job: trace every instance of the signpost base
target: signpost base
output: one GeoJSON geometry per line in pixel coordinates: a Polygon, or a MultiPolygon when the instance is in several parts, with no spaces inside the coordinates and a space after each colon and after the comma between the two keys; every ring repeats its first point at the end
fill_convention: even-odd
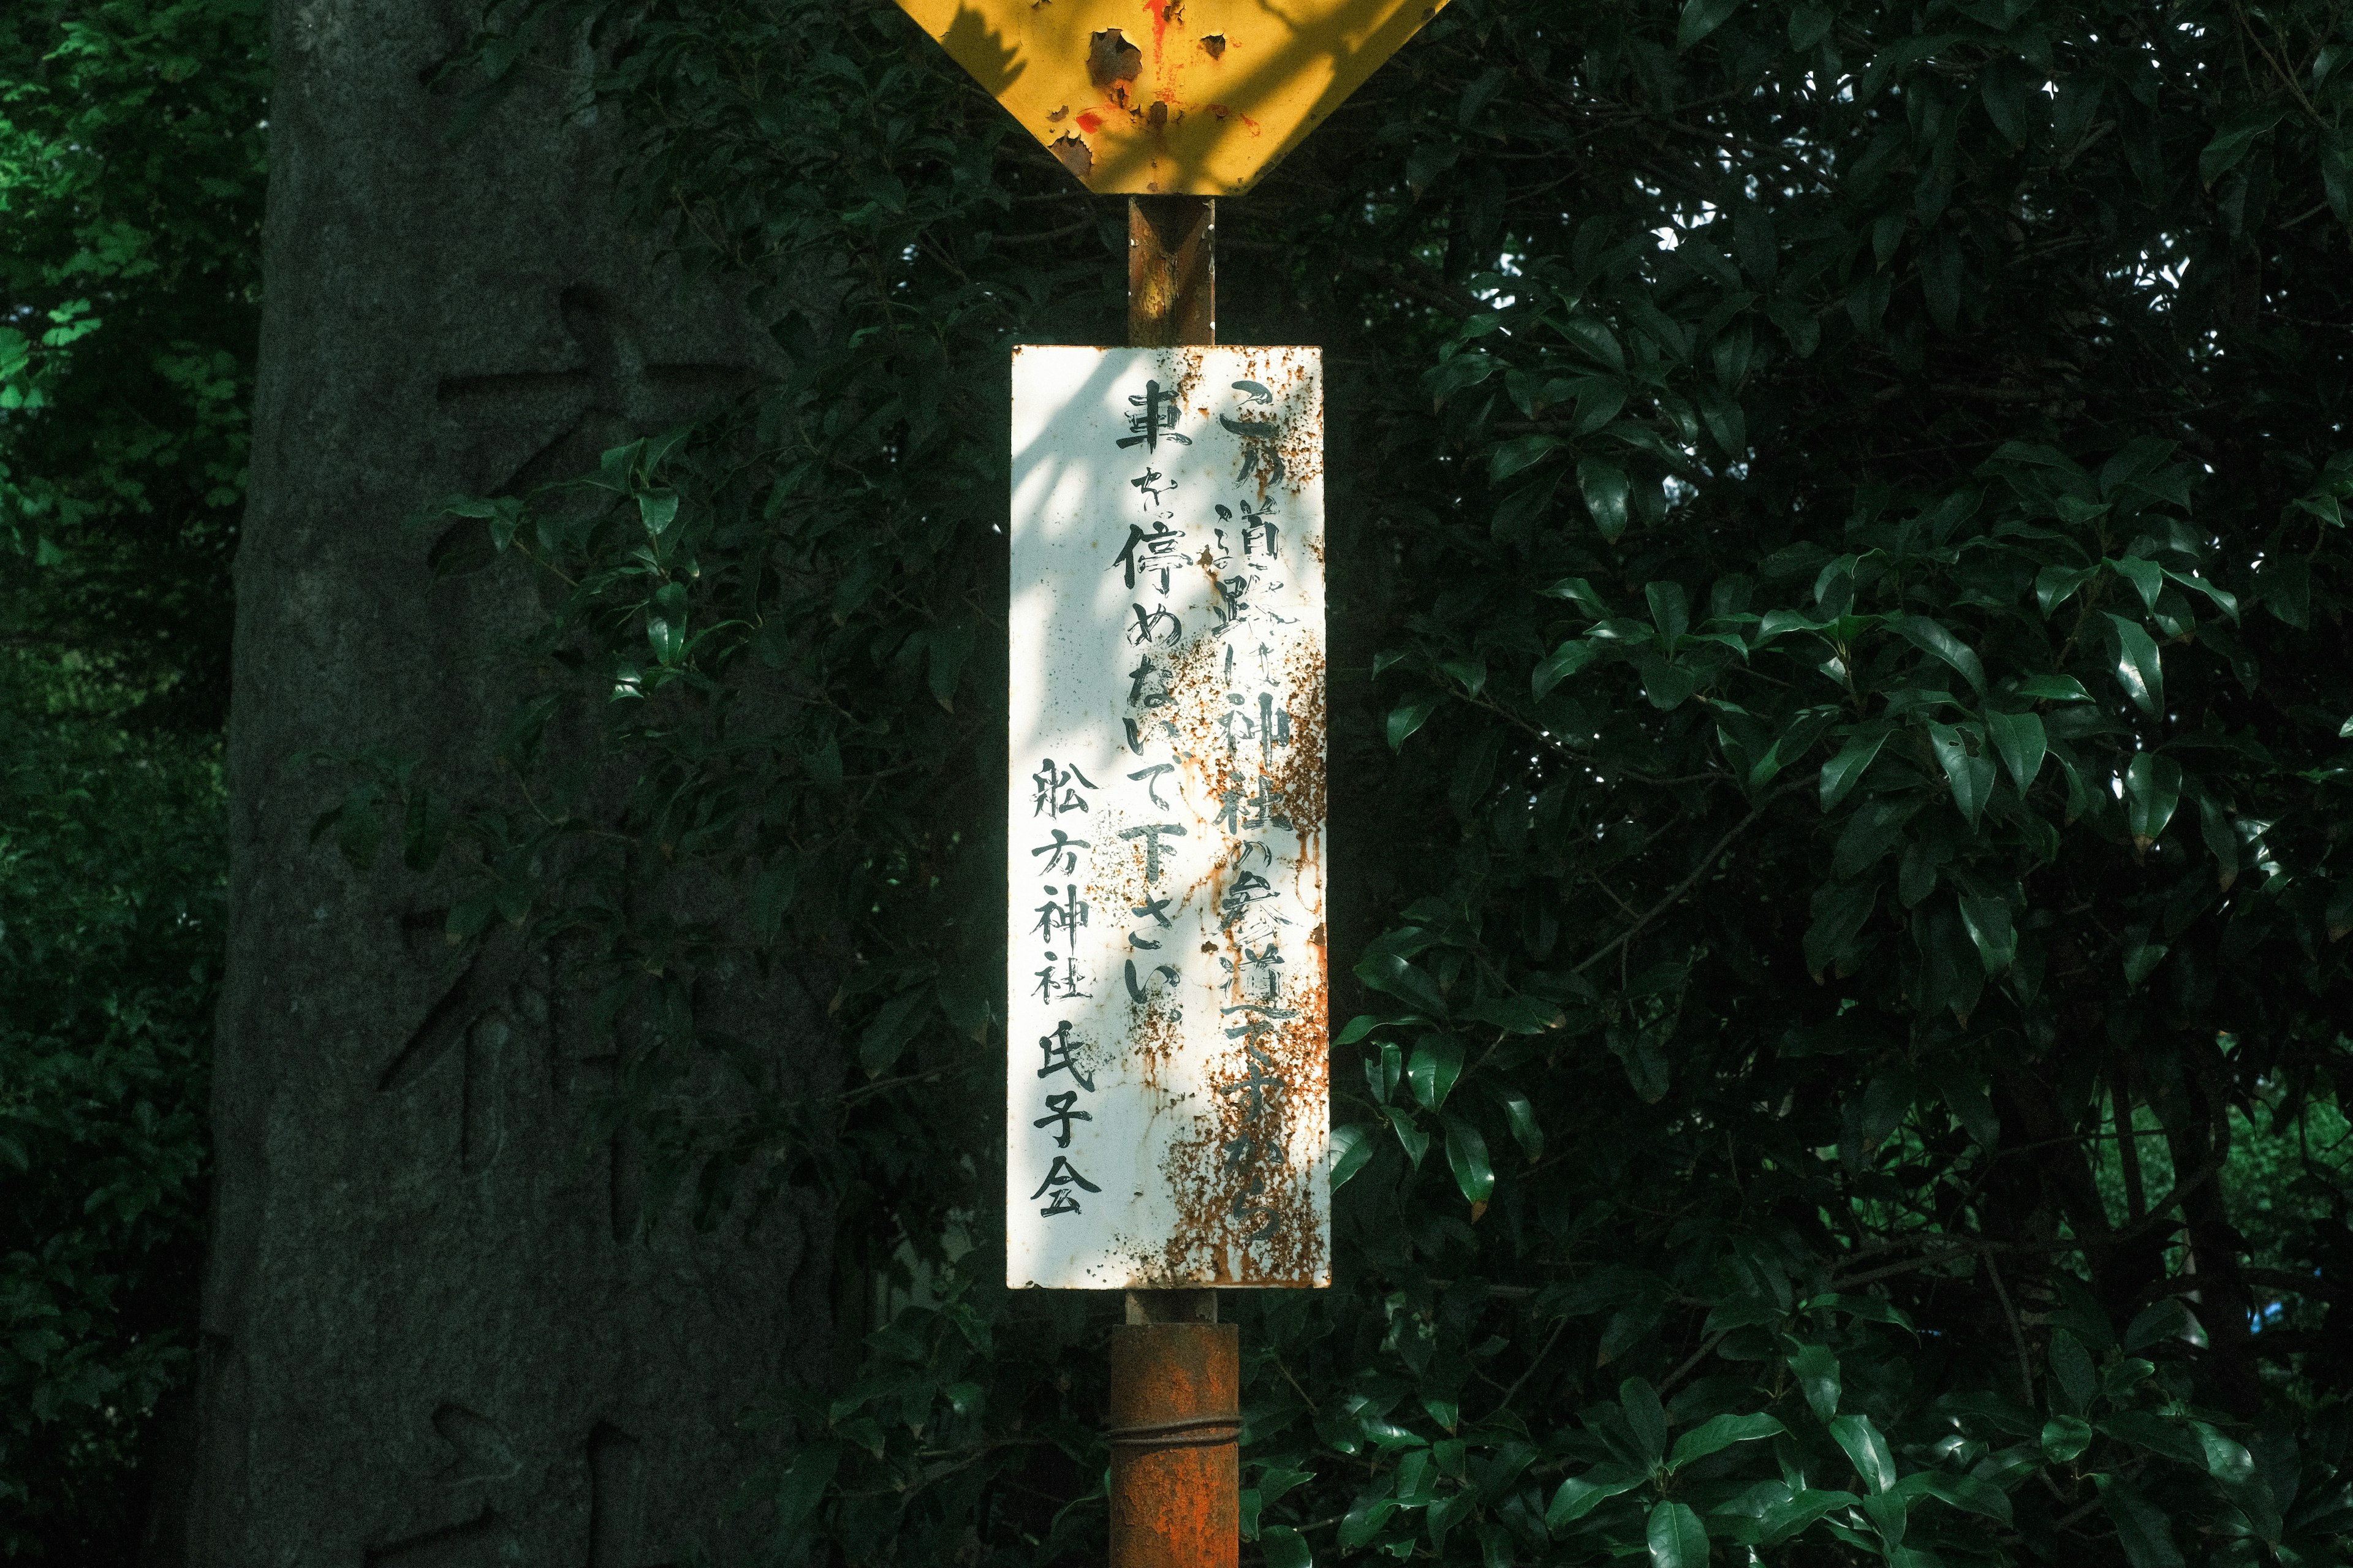
{"type": "Polygon", "coordinates": [[[1239,1327],[1218,1323],[1215,1290],[1128,1291],[1125,1323],[1113,1330],[1110,1365],[1110,1568],[1239,1568],[1239,1327]]]}

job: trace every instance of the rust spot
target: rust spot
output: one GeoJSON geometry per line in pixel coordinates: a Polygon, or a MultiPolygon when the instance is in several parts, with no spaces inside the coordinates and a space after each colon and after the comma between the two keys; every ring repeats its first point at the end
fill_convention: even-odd
{"type": "Polygon", "coordinates": [[[1164,101],[1154,101],[1145,112],[1145,121],[1155,132],[1165,132],[1168,120],[1167,104],[1164,101]]]}
{"type": "Polygon", "coordinates": [[[1064,105],[1049,113],[1046,117],[1049,123],[1060,124],[1069,115],[1070,111],[1068,106],[1064,105]]]}
{"type": "Polygon", "coordinates": [[[1077,177],[1083,181],[1091,175],[1094,159],[1087,143],[1077,136],[1067,133],[1050,144],[1049,151],[1077,177]]]}
{"type": "MultiPolygon", "coordinates": [[[[1174,1232],[1138,1262],[1143,1277],[1197,1282],[1306,1285],[1318,1280],[1327,1265],[1314,1217],[1318,1164],[1275,1152],[1320,1145],[1328,1061],[1328,968],[1318,919],[1301,947],[1281,942],[1288,961],[1274,991],[1257,1001],[1240,986],[1250,956],[1238,929],[1201,947],[1228,968],[1220,1009],[1247,1005],[1263,1021],[1252,1050],[1233,1051],[1210,1067],[1210,1093],[1191,1107],[1191,1130],[1172,1140],[1159,1166],[1179,1214],[1174,1232]],[[1247,1112],[1243,1081],[1255,1069],[1273,1077],[1261,1108],[1247,1112]]],[[[1322,764],[1326,726],[1323,658],[1314,646],[1287,648],[1269,683],[1282,693],[1292,738],[1279,758],[1233,744],[1223,635],[1205,627],[1176,650],[1166,703],[1154,710],[1175,728],[1186,797],[1207,803],[1253,787],[1280,805],[1299,846],[1294,875],[1316,879],[1326,803],[1322,764]]],[[[1180,898],[1185,907],[1215,906],[1247,871],[1270,873],[1285,858],[1265,845],[1236,840],[1180,898]]],[[[1131,1049],[1160,1058],[1174,1047],[1155,1008],[1131,1015],[1131,1049]]],[[[1305,908],[1321,914],[1321,885],[1297,889],[1305,908]]],[[[1220,573],[1205,551],[1204,564],[1214,582],[1220,573]]],[[[1188,375],[1179,395],[1189,395],[1198,377],[1188,375]]]]}
{"type": "Polygon", "coordinates": [[[1239,1331],[1233,1324],[1155,1322],[1115,1328],[1111,1342],[1109,1560],[1122,1568],[1192,1568],[1238,1561],[1240,1385],[1239,1331]]]}
{"type": "Polygon", "coordinates": [[[1199,39],[1200,47],[1214,60],[1220,60],[1227,47],[1227,41],[1223,34],[1210,34],[1199,39]]]}
{"type": "Polygon", "coordinates": [[[1111,90],[1116,83],[1134,81],[1141,73],[1142,57],[1140,48],[1126,40],[1121,28],[1113,27],[1092,34],[1088,60],[1089,78],[1097,89],[1111,90]]]}

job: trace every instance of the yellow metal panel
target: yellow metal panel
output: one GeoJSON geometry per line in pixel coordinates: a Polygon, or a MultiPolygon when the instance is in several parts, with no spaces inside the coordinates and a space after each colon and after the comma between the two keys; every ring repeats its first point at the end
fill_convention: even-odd
{"type": "Polygon", "coordinates": [[[1237,195],[1247,190],[1443,6],[1443,0],[898,0],[899,4],[1091,190],[1100,194],[1237,195]]]}

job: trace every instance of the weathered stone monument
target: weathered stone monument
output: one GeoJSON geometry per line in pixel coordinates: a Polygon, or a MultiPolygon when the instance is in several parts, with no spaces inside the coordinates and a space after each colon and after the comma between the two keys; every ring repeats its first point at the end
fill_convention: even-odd
{"type": "MultiPolygon", "coordinates": [[[[735,1417],[758,1392],[818,1370],[826,1352],[827,1235],[807,1216],[708,1237],[667,1222],[639,1238],[638,1180],[625,1139],[598,1152],[587,1138],[594,1091],[613,1071],[583,999],[512,933],[460,949],[441,934],[448,895],[388,853],[360,872],[309,828],[346,782],[302,753],[383,745],[478,803],[499,797],[486,760],[524,679],[508,647],[540,609],[527,576],[507,564],[438,581],[403,517],[448,492],[505,492],[593,467],[598,450],[679,421],[752,379],[765,342],[723,298],[687,292],[612,216],[613,128],[565,111],[581,82],[542,71],[457,137],[466,91],[434,80],[467,37],[463,0],[279,0],[264,316],[248,515],[241,548],[231,746],[232,920],[216,1083],[216,1208],[204,1315],[200,1434],[185,1531],[186,1563],[206,1568],[655,1567],[688,1535],[723,1542],[719,1509],[756,1453],[735,1417]]],[[[715,999],[778,1058],[823,1081],[818,1012],[787,981],[715,999]]]]}

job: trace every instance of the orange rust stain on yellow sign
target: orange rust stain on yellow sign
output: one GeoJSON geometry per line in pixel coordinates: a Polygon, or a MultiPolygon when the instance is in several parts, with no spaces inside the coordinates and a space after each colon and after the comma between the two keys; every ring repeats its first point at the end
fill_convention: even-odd
{"type": "Polygon", "coordinates": [[[1280,8],[1259,0],[897,0],[901,5],[1091,190],[1099,194],[1233,195],[1247,191],[1444,5],[1445,0],[1305,0],[1280,8]]]}

